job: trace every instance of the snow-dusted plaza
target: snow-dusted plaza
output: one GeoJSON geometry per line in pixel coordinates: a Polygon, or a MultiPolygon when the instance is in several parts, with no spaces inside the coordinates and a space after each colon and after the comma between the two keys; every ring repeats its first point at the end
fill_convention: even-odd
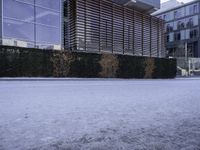
{"type": "Polygon", "coordinates": [[[67,79],[61,80],[40,80],[36,81],[26,80],[21,81],[3,80],[0,81],[0,150],[200,150],[200,79],[185,79],[163,80],[129,80],[67,79]]]}

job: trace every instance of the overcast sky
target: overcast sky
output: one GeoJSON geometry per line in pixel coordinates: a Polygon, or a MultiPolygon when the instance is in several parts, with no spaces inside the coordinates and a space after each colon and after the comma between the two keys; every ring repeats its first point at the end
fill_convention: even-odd
{"type": "MultiPolygon", "coordinates": [[[[184,2],[189,2],[194,0],[179,0],[177,1],[184,2]]],[[[167,0],[161,0],[161,2],[165,2],[169,0],[167,0]]]]}

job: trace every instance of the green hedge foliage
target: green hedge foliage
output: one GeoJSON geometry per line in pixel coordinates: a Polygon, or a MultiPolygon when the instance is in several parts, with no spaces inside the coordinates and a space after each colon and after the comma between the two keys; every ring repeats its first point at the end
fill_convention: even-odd
{"type": "Polygon", "coordinates": [[[87,53],[71,52],[61,51],[45,50],[22,48],[5,46],[1,46],[0,55],[0,77],[72,77],[95,78],[106,78],[108,77],[123,78],[174,78],[176,75],[176,59],[154,58],[122,55],[108,54],[95,54],[87,53]]]}

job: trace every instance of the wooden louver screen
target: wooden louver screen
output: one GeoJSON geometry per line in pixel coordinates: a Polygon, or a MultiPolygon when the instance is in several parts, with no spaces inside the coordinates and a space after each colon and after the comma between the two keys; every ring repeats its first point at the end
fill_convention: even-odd
{"type": "Polygon", "coordinates": [[[164,44],[163,21],[159,19],[128,8],[122,6],[114,3],[108,0],[71,0],[69,6],[69,19],[70,39],[70,44],[69,48],[73,50],[83,51],[90,52],[106,52],[123,54],[132,55],[142,56],[161,57],[165,57],[164,48],[164,44]]]}

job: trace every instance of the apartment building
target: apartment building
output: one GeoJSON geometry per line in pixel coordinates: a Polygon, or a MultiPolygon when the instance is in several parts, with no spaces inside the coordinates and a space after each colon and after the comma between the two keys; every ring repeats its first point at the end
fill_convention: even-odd
{"type": "Polygon", "coordinates": [[[153,15],[161,19],[165,20],[165,35],[166,49],[169,56],[176,57],[200,57],[200,41],[199,37],[200,25],[200,1],[198,0],[194,0],[194,1],[184,4],[183,3],[175,7],[170,7],[166,10],[167,9],[163,10],[162,9],[154,13],[153,15]]]}

